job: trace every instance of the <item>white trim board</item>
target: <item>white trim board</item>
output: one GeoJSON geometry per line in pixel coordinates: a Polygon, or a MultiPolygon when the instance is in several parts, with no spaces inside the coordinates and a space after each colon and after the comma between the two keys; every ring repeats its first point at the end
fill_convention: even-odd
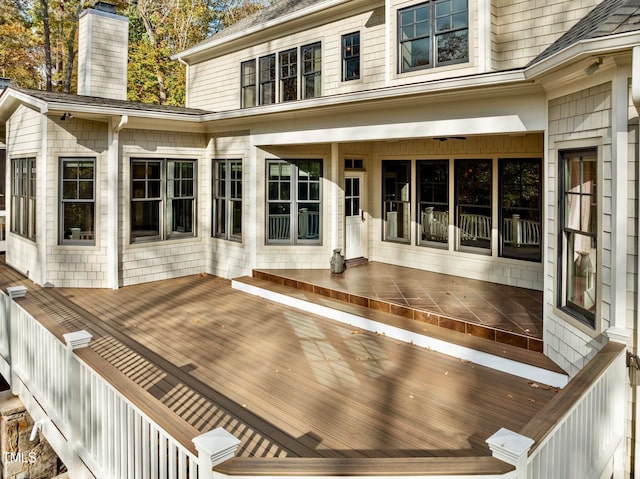
{"type": "Polygon", "coordinates": [[[365,318],[357,315],[282,294],[238,281],[232,280],[233,289],[266,299],[313,314],[330,319],[371,332],[382,334],[388,337],[441,353],[456,358],[539,383],[555,387],[562,388],[569,382],[567,375],[534,366],[455,344],[365,318]]]}

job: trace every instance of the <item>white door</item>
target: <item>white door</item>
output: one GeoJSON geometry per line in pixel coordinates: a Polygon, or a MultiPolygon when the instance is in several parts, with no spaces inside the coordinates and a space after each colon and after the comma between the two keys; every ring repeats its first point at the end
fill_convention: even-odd
{"type": "Polygon", "coordinates": [[[356,174],[352,173],[345,177],[345,253],[345,260],[364,257],[365,253],[365,221],[363,207],[363,196],[364,176],[361,174],[356,174]]]}

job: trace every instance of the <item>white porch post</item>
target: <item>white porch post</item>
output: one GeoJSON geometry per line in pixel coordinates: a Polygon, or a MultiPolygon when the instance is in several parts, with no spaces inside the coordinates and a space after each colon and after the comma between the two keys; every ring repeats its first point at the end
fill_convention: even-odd
{"type": "Polygon", "coordinates": [[[69,377],[69,388],[67,392],[68,416],[66,419],[70,425],[70,437],[68,441],[69,447],[69,455],[72,459],[72,463],[68,465],[72,477],[82,477],[83,465],[80,457],[77,451],[82,439],[82,427],[80,414],[83,397],[80,388],[80,366],[78,362],[74,357],[74,350],[87,347],[91,339],[91,334],[84,330],[80,330],[72,333],[68,333],[63,335],[67,346],[66,351],[66,363],[67,373],[69,377]]]}
{"type": "Polygon", "coordinates": [[[118,194],[119,186],[119,133],[124,126],[128,123],[128,116],[124,115],[120,117],[114,117],[108,131],[108,176],[107,180],[108,188],[108,203],[107,236],[106,241],[107,245],[108,267],[108,286],[112,289],[119,289],[119,253],[118,248],[119,240],[118,236],[119,228],[119,205],[120,195],[118,194]]]}
{"type": "Polygon", "coordinates": [[[626,67],[618,67],[612,86],[612,182],[611,188],[612,202],[612,222],[611,229],[612,233],[611,264],[611,327],[626,328],[627,262],[627,253],[628,189],[627,185],[628,167],[628,126],[629,88],[628,84],[629,72],[626,67]]]}
{"type": "Polygon", "coordinates": [[[339,181],[340,172],[339,151],[339,144],[334,142],[335,143],[331,143],[331,173],[334,185],[332,203],[332,214],[333,220],[331,225],[332,231],[332,235],[331,240],[332,250],[343,247],[341,246],[339,233],[340,229],[340,216],[339,212],[340,198],[340,189],[341,189],[339,181]]]}
{"type": "Polygon", "coordinates": [[[214,479],[213,467],[235,456],[235,453],[241,441],[221,427],[217,428],[196,437],[192,440],[198,452],[199,479],[214,479]]]}
{"type": "Polygon", "coordinates": [[[516,467],[515,476],[516,479],[526,479],[528,466],[528,453],[535,441],[532,439],[504,428],[502,428],[489,438],[486,441],[490,448],[494,457],[516,467]]]}

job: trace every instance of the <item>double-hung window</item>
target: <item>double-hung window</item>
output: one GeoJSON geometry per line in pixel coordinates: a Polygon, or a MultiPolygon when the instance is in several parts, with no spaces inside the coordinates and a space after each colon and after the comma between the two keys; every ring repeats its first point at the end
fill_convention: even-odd
{"type": "Polygon", "coordinates": [[[152,159],[131,159],[131,242],[195,236],[196,183],[196,160],[152,159]]]}
{"type": "Polygon", "coordinates": [[[280,53],[280,97],[282,102],[292,101],[298,99],[297,88],[298,84],[297,63],[297,49],[295,48],[280,53]]]}
{"type": "Polygon", "coordinates": [[[360,78],[360,33],[358,32],[342,35],[342,81],[356,80],[360,78]]]}
{"type": "Polygon", "coordinates": [[[559,280],[559,299],[560,307],[591,327],[595,327],[597,277],[597,241],[598,221],[597,166],[597,150],[592,149],[561,152],[559,160],[559,217],[560,221],[558,274],[559,280]]]}
{"type": "Polygon", "coordinates": [[[321,46],[320,42],[301,47],[302,66],[303,98],[315,98],[321,96],[321,66],[322,62],[321,53],[321,46]]]}
{"type": "Polygon", "coordinates": [[[35,241],[36,235],[36,163],[35,158],[17,158],[11,160],[12,176],[11,207],[11,232],[29,239],[35,241]]]}
{"type": "Polygon", "coordinates": [[[302,244],[321,244],[321,204],[322,160],[316,159],[306,160],[267,160],[267,243],[302,244]]]}
{"type": "Polygon", "coordinates": [[[276,62],[275,53],[259,58],[260,101],[260,105],[266,105],[276,103],[276,62]]]}
{"type": "Polygon", "coordinates": [[[222,159],[224,160],[213,160],[213,193],[214,197],[213,206],[213,236],[219,238],[237,241],[241,241],[242,237],[242,164],[241,160],[222,159]]]}
{"type": "Polygon", "coordinates": [[[247,108],[256,106],[256,60],[251,60],[241,63],[241,108],[247,108]]]}
{"type": "Polygon", "coordinates": [[[60,244],[95,244],[95,158],[63,158],[60,160],[61,173],[60,228],[60,244]]]}
{"type": "Polygon", "coordinates": [[[399,68],[400,72],[405,72],[432,67],[467,61],[469,54],[468,0],[432,0],[417,5],[402,9],[398,11],[398,28],[399,68]]]}

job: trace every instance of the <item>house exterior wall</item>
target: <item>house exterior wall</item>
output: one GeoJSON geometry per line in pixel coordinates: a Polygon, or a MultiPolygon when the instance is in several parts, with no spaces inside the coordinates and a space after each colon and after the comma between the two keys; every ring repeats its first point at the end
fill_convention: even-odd
{"type": "MultiPolygon", "coordinates": [[[[42,150],[42,139],[44,132],[42,117],[39,113],[24,106],[20,106],[8,121],[7,132],[7,152],[8,194],[7,202],[8,218],[10,218],[11,198],[12,187],[11,182],[11,159],[26,157],[32,157],[36,159],[37,174],[44,169],[45,160],[42,150]]],[[[36,244],[32,241],[10,232],[11,223],[8,219],[6,261],[19,271],[25,274],[37,282],[41,282],[43,276],[41,259],[36,244]]],[[[36,206],[36,221],[38,225],[42,224],[42,211],[36,206]]],[[[42,197],[43,189],[38,186],[36,201],[42,197]]],[[[42,232],[37,230],[37,234],[42,236],[42,232]]]]}
{"type": "Polygon", "coordinates": [[[322,96],[326,96],[468,75],[489,71],[497,71],[523,67],[591,10],[600,1],[596,0],[575,1],[567,0],[553,3],[505,0],[470,0],[468,5],[469,37],[469,61],[455,64],[400,73],[398,67],[398,10],[423,3],[421,0],[391,0],[389,9],[380,1],[339,16],[327,17],[315,21],[311,19],[303,26],[273,34],[265,33],[262,43],[236,41],[228,45],[211,59],[189,65],[188,106],[217,111],[240,109],[240,63],[274,53],[278,62],[278,52],[316,42],[322,44],[322,96]],[[361,76],[359,80],[341,81],[341,35],[359,31],[361,36],[361,76]]]}
{"type": "Polygon", "coordinates": [[[601,2],[601,0],[569,0],[549,2],[531,1],[494,0],[495,23],[494,38],[492,45],[495,62],[494,69],[501,70],[522,67],[527,64],[601,2]]]}
{"type": "Polygon", "coordinates": [[[106,218],[109,210],[107,181],[108,173],[107,157],[108,137],[107,123],[78,119],[62,121],[56,116],[50,116],[47,121],[48,129],[47,158],[46,169],[47,199],[46,204],[38,203],[38,210],[45,210],[46,220],[45,259],[46,283],[59,287],[107,287],[107,251],[106,247],[108,231],[106,218]],[[60,244],[60,203],[61,199],[60,172],[60,158],[77,158],[95,158],[95,245],[87,246],[60,244]]]}
{"type": "Polygon", "coordinates": [[[544,335],[545,353],[573,377],[606,342],[601,333],[607,330],[612,323],[611,312],[611,274],[612,196],[612,140],[611,136],[612,106],[612,85],[610,81],[549,100],[549,124],[548,139],[549,151],[546,164],[547,178],[547,231],[545,293],[544,335]],[[557,299],[558,223],[557,208],[558,178],[558,154],[560,149],[593,146],[599,147],[599,183],[601,207],[601,233],[598,242],[602,264],[598,272],[599,308],[595,331],[590,331],[557,307],[557,299]]]}
{"type": "Polygon", "coordinates": [[[147,130],[124,130],[120,133],[121,157],[120,174],[120,230],[119,234],[120,252],[120,277],[119,281],[121,286],[201,273],[205,271],[206,242],[203,236],[206,229],[202,227],[211,221],[207,218],[209,201],[203,192],[203,186],[208,180],[204,175],[205,169],[204,164],[205,140],[203,134],[195,133],[167,132],[147,130]],[[132,158],[197,159],[196,187],[198,192],[196,201],[197,235],[192,238],[171,239],[132,244],[130,236],[131,184],[130,168],[132,158]]]}
{"type": "Polygon", "coordinates": [[[253,219],[256,205],[255,190],[252,186],[255,182],[255,163],[250,160],[251,156],[250,135],[249,131],[232,131],[214,134],[210,136],[205,160],[202,167],[203,177],[207,180],[202,182],[202,197],[207,199],[205,210],[206,219],[203,223],[202,233],[208,240],[209,246],[206,251],[206,272],[220,277],[231,278],[246,275],[251,269],[251,249],[255,243],[255,231],[257,227],[253,219]],[[212,159],[242,159],[242,177],[243,185],[242,212],[242,242],[212,237],[212,180],[213,176],[212,165],[212,159]]]}

